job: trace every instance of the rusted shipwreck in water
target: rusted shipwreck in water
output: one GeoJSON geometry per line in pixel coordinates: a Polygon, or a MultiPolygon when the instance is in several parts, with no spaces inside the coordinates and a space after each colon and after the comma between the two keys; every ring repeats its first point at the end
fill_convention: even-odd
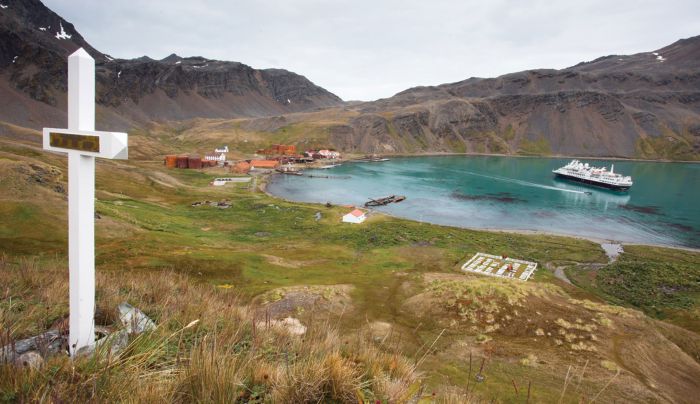
{"type": "Polygon", "coordinates": [[[390,196],[374,199],[370,198],[370,200],[364,204],[365,207],[369,207],[382,206],[392,203],[398,203],[406,199],[406,197],[402,195],[390,195],[390,196]]]}

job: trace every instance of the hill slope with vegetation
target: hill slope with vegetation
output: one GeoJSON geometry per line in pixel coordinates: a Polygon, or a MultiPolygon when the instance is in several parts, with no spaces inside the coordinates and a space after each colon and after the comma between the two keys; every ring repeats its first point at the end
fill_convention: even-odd
{"type": "MultiPolygon", "coordinates": [[[[247,399],[281,400],[305,386],[305,398],[357,402],[358,398],[403,401],[406,395],[432,400],[434,396],[456,401],[521,400],[578,402],[596,397],[603,401],[636,402],[640,400],[685,402],[697,394],[700,363],[696,290],[688,282],[674,283],[655,296],[652,305],[667,304],[674,312],[661,312],[616,290],[651,278],[661,265],[631,246],[618,263],[610,265],[600,245],[584,240],[541,235],[531,236],[451,228],[374,215],[360,227],[339,223],[345,207],[292,203],[272,198],[259,190],[264,178],[220,188],[207,185],[220,171],[166,170],[159,161],[145,159],[145,149],[160,153],[173,140],[134,133],[133,153],[143,157],[125,161],[97,162],[96,244],[98,324],[115,328],[114,306],[124,300],[142,309],[158,323],[158,330],[132,338],[129,348],[106,365],[86,359],[73,368],[66,357],[50,358],[38,371],[20,370],[9,364],[1,368],[0,396],[10,400],[31,400],[46,396],[61,399],[106,397],[130,383],[139,386],[138,397],[169,400],[208,399],[238,394],[247,399]],[[480,250],[539,262],[541,268],[528,283],[461,274],[459,265],[480,250]],[[616,266],[643,260],[640,271],[618,272],[625,277],[609,284],[586,286],[578,279],[616,279],[616,266]],[[295,336],[268,323],[291,317],[307,328],[305,336],[295,336]],[[554,268],[563,268],[582,288],[565,283],[554,276],[554,268]],[[205,200],[225,202],[224,207],[191,204],[205,200]]],[[[38,133],[17,131],[13,138],[0,138],[0,244],[4,253],[0,313],[4,341],[16,341],[59,326],[67,314],[66,267],[66,158],[41,151],[38,133]]],[[[686,271],[700,263],[700,253],[658,248],[655,255],[686,271]]]]}

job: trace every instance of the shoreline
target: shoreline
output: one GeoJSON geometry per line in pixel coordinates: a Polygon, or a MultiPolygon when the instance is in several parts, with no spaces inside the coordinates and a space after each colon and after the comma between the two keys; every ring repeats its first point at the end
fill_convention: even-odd
{"type": "MultiPolygon", "coordinates": [[[[467,157],[472,156],[501,157],[524,158],[570,159],[587,160],[601,160],[624,161],[659,163],[685,163],[700,164],[700,161],[686,160],[674,160],[660,159],[654,160],[638,158],[616,157],[602,157],[566,155],[526,155],[512,154],[490,153],[467,152],[463,153],[453,152],[424,152],[420,153],[390,153],[382,154],[383,157],[389,158],[394,157],[401,158],[424,157],[438,157],[463,156],[467,157]]],[[[343,162],[352,162],[354,159],[347,159],[343,162]]]]}
{"type": "MultiPolygon", "coordinates": [[[[644,246],[664,248],[700,253],[700,248],[696,248],[683,246],[675,246],[659,244],[638,242],[627,242],[610,239],[595,237],[581,236],[536,230],[509,229],[503,228],[480,228],[445,225],[398,216],[385,212],[361,207],[369,211],[372,215],[377,214],[397,219],[406,220],[414,222],[459,229],[464,229],[472,231],[478,231],[507,234],[514,234],[530,236],[551,236],[583,240],[589,241],[598,244],[610,243],[617,244],[624,246],[644,246]]],[[[303,202],[287,199],[270,193],[267,189],[268,179],[273,175],[280,175],[282,174],[270,173],[264,175],[265,179],[264,184],[259,184],[260,190],[268,196],[276,199],[290,203],[317,205],[324,206],[324,202],[303,202]]],[[[342,206],[335,204],[333,206],[342,206]]]]}
{"type": "MultiPolygon", "coordinates": [[[[506,228],[479,228],[454,226],[446,225],[406,218],[388,213],[374,210],[369,210],[374,214],[379,214],[398,219],[411,221],[433,225],[475,231],[481,231],[494,233],[526,235],[535,236],[535,235],[561,237],[589,241],[598,244],[603,244],[607,243],[614,244],[619,244],[623,246],[644,246],[665,248],[700,253],[700,248],[696,248],[683,246],[675,246],[659,244],[638,242],[628,242],[610,239],[588,236],[581,236],[538,230],[508,229],[506,228]]],[[[267,194],[279,199],[279,198],[269,193],[267,194]]],[[[289,202],[295,202],[291,201],[284,199],[289,202]]]]}

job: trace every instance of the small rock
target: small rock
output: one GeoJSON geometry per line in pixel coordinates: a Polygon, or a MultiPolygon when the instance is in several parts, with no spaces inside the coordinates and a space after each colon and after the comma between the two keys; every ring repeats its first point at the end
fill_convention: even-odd
{"type": "Polygon", "coordinates": [[[38,352],[34,351],[28,351],[18,356],[15,360],[16,366],[27,367],[33,369],[37,369],[41,367],[44,363],[44,359],[38,352]]]}
{"type": "Polygon", "coordinates": [[[115,333],[110,334],[96,341],[94,345],[84,346],[77,350],[75,354],[76,357],[90,357],[97,351],[103,358],[107,351],[104,347],[109,347],[109,354],[112,356],[116,355],[125,349],[128,345],[129,332],[125,328],[115,333]]]}
{"type": "Polygon", "coordinates": [[[119,304],[118,309],[120,319],[128,334],[138,334],[155,329],[156,327],[155,323],[139,309],[132,306],[126,302],[119,304]]]}
{"type": "Polygon", "coordinates": [[[96,349],[95,345],[88,345],[82,347],[75,351],[75,352],[74,356],[78,358],[81,357],[89,357],[93,355],[96,349]]]}
{"type": "Polygon", "coordinates": [[[128,330],[124,329],[110,335],[97,341],[96,344],[97,348],[107,345],[110,347],[110,352],[113,356],[124,350],[128,345],[129,339],[129,335],[128,330]]]}
{"type": "Polygon", "coordinates": [[[271,320],[269,325],[275,326],[279,326],[285,328],[290,334],[295,335],[302,335],[306,333],[307,327],[302,324],[298,319],[292,317],[288,317],[281,320],[271,320]]]}
{"type": "Polygon", "coordinates": [[[0,348],[0,363],[7,362],[14,362],[23,354],[30,351],[38,350],[50,354],[60,353],[64,348],[66,341],[66,336],[56,330],[50,330],[48,332],[29,338],[13,342],[13,343],[0,348]]]}

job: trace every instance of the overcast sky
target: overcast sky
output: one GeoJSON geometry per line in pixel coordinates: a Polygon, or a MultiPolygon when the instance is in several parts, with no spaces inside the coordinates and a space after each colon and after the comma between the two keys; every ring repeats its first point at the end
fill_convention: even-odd
{"type": "Polygon", "coordinates": [[[471,77],[490,77],[531,68],[561,68],[609,54],[627,54],[655,50],[682,38],[700,35],[700,1],[593,0],[589,1],[445,0],[355,0],[347,1],[317,0],[247,1],[233,0],[110,0],[43,0],[45,4],[73,24],[86,40],[99,50],[115,57],[130,58],[146,55],[158,60],[174,52],[181,56],[202,56],[214,59],[238,61],[256,68],[282,68],[299,73],[346,100],[371,100],[390,96],[410,87],[459,81],[471,77]]]}

